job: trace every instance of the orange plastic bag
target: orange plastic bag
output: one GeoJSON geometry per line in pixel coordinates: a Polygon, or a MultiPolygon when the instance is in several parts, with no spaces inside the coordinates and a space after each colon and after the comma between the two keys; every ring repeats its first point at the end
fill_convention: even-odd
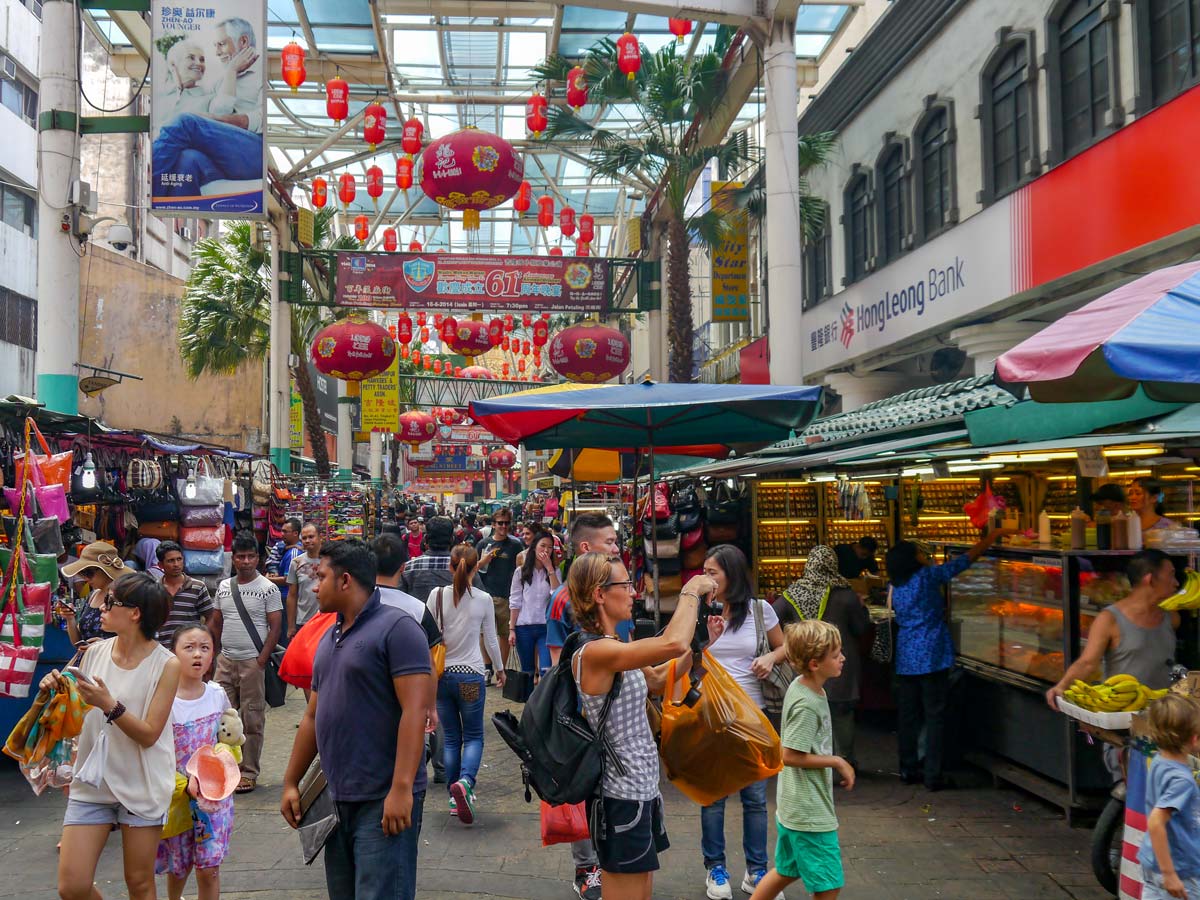
{"type": "Polygon", "coordinates": [[[44,454],[30,453],[32,464],[27,475],[25,469],[26,453],[18,452],[13,454],[16,485],[23,486],[27,477],[36,486],[59,484],[63,486],[64,492],[71,493],[71,471],[73,460],[73,452],[69,450],[54,454],[33,419],[29,419],[28,423],[32,432],[37,438],[44,454]]]}
{"type": "Polygon", "coordinates": [[[317,613],[304,624],[289,643],[279,668],[279,677],[287,683],[303,689],[310,689],[313,671],[313,663],[318,644],[325,633],[336,622],[336,613],[317,613]]]}
{"type": "Polygon", "coordinates": [[[707,672],[700,684],[700,700],[691,708],[680,702],[688,689],[687,669],[677,674],[674,660],[670,665],[662,713],[661,757],[669,778],[682,793],[701,805],[708,805],[749,785],[778,773],[782,768],[782,754],[780,738],[762,711],[719,663],[706,650],[702,660],[707,672]]]}

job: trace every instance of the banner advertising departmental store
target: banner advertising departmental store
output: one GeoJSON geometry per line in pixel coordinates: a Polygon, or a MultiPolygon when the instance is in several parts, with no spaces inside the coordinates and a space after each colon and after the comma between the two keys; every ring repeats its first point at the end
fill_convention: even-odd
{"type": "Polygon", "coordinates": [[[182,212],[205,218],[266,218],[265,200],[266,158],[264,137],[267,72],[266,3],[241,0],[205,0],[199,5],[177,6],[163,0],[153,0],[150,72],[152,157],[151,162],[151,210],[171,217],[182,212]]]}
{"type": "Polygon", "coordinates": [[[440,311],[486,311],[509,312],[514,308],[536,312],[604,312],[611,285],[611,268],[607,259],[593,258],[341,251],[337,253],[337,302],[339,306],[387,309],[417,308],[440,311]]]}

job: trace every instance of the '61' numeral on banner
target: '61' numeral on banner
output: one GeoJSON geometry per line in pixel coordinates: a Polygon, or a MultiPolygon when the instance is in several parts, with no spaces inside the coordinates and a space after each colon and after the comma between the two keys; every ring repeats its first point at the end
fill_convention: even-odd
{"type": "Polygon", "coordinates": [[[521,271],[507,271],[499,269],[488,271],[485,284],[486,291],[489,296],[518,297],[522,276],[521,271]]]}

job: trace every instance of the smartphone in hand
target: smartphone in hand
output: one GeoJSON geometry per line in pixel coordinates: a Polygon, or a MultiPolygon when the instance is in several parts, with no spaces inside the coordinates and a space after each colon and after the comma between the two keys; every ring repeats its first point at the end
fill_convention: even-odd
{"type": "Polygon", "coordinates": [[[96,684],[89,676],[84,673],[80,667],[76,666],[67,666],[64,670],[75,676],[78,681],[91,685],[96,684]]]}

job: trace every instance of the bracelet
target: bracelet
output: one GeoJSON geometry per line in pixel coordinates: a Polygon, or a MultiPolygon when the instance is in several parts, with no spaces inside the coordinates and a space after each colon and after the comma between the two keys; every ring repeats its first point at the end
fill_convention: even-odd
{"type": "Polygon", "coordinates": [[[117,700],[116,704],[110,712],[105,715],[106,723],[111,724],[127,712],[126,708],[124,704],[117,700]]]}
{"type": "Polygon", "coordinates": [[[699,602],[700,598],[696,593],[692,592],[680,592],[679,597],[690,596],[694,598],[699,602]]]}

